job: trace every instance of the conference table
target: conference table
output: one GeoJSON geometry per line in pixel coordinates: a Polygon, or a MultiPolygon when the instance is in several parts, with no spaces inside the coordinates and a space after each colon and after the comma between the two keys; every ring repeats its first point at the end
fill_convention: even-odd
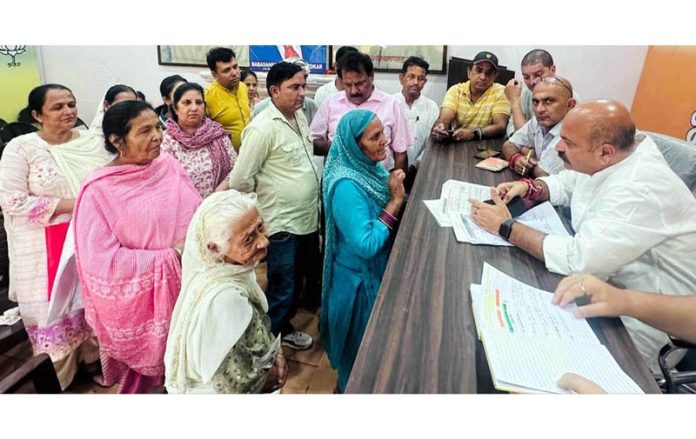
{"type": "MultiPolygon", "coordinates": [[[[346,393],[495,393],[481,343],[477,339],[469,291],[470,283],[480,283],[484,261],[527,284],[552,292],[563,277],[549,272],[543,263],[515,247],[476,245],[458,243],[451,228],[441,228],[422,201],[440,198],[442,184],[451,179],[492,186],[505,181],[515,180],[519,177],[508,169],[496,173],[474,167],[479,160],[474,157],[479,148],[500,150],[503,140],[490,139],[478,142],[438,143],[429,142],[413,186],[370,319],[347,385],[346,393]]],[[[647,393],[659,393],[659,388],[619,318],[596,318],[589,320],[591,327],[625,372],[647,393]]]]}

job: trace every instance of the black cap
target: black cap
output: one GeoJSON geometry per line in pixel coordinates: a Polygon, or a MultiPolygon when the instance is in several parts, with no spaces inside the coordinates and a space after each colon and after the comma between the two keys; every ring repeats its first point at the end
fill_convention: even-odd
{"type": "Polygon", "coordinates": [[[498,71],[498,60],[497,56],[490,52],[484,51],[480,52],[474,57],[473,62],[474,65],[485,61],[490,62],[496,71],[498,71]]]}

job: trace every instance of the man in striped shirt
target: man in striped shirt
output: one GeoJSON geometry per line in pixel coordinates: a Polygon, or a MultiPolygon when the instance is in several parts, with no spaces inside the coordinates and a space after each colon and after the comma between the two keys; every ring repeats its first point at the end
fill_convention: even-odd
{"type": "Polygon", "coordinates": [[[439,141],[451,140],[456,142],[503,136],[505,132],[511,112],[511,106],[504,92],[505,87],[494,82],[497,76],[498,66],[498,58],[490,52],[479,52],[474,58],[472,66],[468,70],[469,81],[452,86],[447,92],[441,107],[440,116],[433,126],[431,133],[432,140],[439,141]]]}

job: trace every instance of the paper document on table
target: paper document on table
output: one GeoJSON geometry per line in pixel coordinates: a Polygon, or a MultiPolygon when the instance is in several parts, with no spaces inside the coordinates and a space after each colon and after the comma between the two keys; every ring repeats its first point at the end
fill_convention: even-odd
{"type": "Polygon", "coordinates": [[[469,199],[476,199],[482,201],[490,199],[490,187],[454,180],[448,180],[442,185],[441,198],[444,202],[443,211],[449,218],[453,214],[457,213],[469,215],[470,209],[469,199]]]}
{"type": "Polygon", "coordinates": [[[601,344],[585,319],[577,319],[573,314],[574,304],[561,308],[551,303],[552,293],[535,288],[513,278],[484,262],[481,284],[482,288],[482,303],[479,323],[482,327],[481,332],[487,331],[546,337],[562,340],[596,344],[601,344]]]}
{"type": "Polygon", "coordinates": [[[556,384],[564,373],[571,372],[593,381],[609,393],[629,394],[644,393],[641,389],[620,367],[606,348],[599,344],[573,343],[551,338],[499,333],[486,333],[484,340],[486,355],[493,379],[495,387],[500,390],[523,393],[567,393],[556,384]]]}
{"type": "MultiPolygon", "coordinates": [[[[517,221],[543,233],[549,235],[568,236],[569,234],[565,228],[559,216],[553,207],[548,201],[530,209],[517,218],[517,221]]],[[[455,214],[450,215],[450,220],[454,229],[455,235],[458,242],[467,242],[473,244],[479,244],[503,246],[511,246],[512,244],[497,235],[492,234],[475,224],[468,214],[455,214]]]]}
{"type": "Polygon", "coordinates": [[[451,221],[444,212],[444,202],[441,198],[436,200],[423,200],[423,202],[431,213],[435,219],[438,223],[440,227],[452,227],[451,221]]]}
{"type": "Polygon", "coordinates": [[[484,263],[481,285],[471,284],[470,289],[472,309],[479,337],[482,342],[495,387],[500,390],[522,393],[563,393],[556,383],[566,371],[575,373],[595,382],[609,393],[643,393],[639,386],[622,370],[610,353],[600,342],[585,319],[576,319],[572,314],[575,304],[563,309],[550,303],[553,294],[530,286],[507,275],[488,264],[484,263]]]}

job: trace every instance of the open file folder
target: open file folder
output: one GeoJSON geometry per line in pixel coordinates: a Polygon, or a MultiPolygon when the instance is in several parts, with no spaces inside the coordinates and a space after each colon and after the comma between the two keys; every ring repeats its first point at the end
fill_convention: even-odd
{"type": "Polygon", "coordinates": [[[601,344],[587,322],[572,315],[572,306],[563,309],[551,304],[551,293],[529,286],[484,263],[481,285],[471,284],[472,307],[478,334],[483,344],[494,385],[498,390],[520,393],[565,393],[556,383],[565,372],[572,372],[594,381],[609,393],[643,393],[639,386],[623,371],[606,348],[601,344]]]}

